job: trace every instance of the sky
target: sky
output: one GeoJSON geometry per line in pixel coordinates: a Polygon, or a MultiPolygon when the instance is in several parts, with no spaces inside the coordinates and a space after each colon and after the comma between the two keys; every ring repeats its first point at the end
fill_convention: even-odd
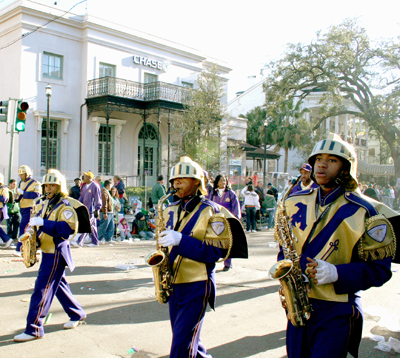
{"type": "MultiPolygon", "coordinates": [[[[334,1],[314,0],[249,0],[245,1],[219,0],[115,0],[111,1],[101,0],[86,0],[71,11],[77,14],[84,14],[87,10],[90,15],[105,19],[156,36],[194,48],[210,57],[224,61],[231,70],[228,85],[228,100],[234,98],[236,92],[246,90],[249,86],[248,76],[256,76],[256,83],[262,79],[260,71],[265,63],[279,59],[283,54],[288,43],[300,43],[309,44],[316,36],[318,30],[326,31],[331,25],[338,25],[348,18],[357,18],[361,26],[365,27],[371,40],[400,37],[400,0],[338,0],[334,1]]],[[[58,0],[55,6],[55,0],[34,0],[37,2],[54,6],[63,10],[68,10],[82,0],[58,0]]],[[[6,6],[16,0],[0,0],[0,8],[6,6]]]]}

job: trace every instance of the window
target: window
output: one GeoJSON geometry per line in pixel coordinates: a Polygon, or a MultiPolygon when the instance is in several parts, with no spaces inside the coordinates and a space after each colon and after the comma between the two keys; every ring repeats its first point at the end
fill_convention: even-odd
{"type": "Polygon", "coordinates": [[[46,159],[48,156],[49,162],[49,168],[58,169],[60,168],[59,158],[60,150],[60,121],[50,120],[49,145],[49,153],[47,153],[47,120],[43,119],[42,123],[41,148],[41,167],[46,168],[46,159]]]}
{"type": "Polygon", "coordinates": [[[375,157],[375,148],[369,148],[369,156],[371,157],[375,157]]]}
{"type": "Polygon", "coordinates": [[[63,79],[63,56],[58,55],[46,52],[43,52],[43,77],[51,78],[56,79],[63,79]]]}
{"type": "Polygon", "coordinates": [[[138,175],[145,173],[149,177],[155,176],[156,174],[155,170],[157,165],[157,148],[159,136],[158,136],[156,127],[150,124],[146,123],[141,129],[139,133],[138,159],[138,175]]]}
{"type": "Polygon", "coordinates": [[[146,73],[144,74],[145,92],[145,100],[153,100],[158,98],[158,86],[157,82],[158,80],[158,76],[152,74],[146,73]]]}
{"type": "Polygon", "coordinates": [[[153,74],[147,73],[145,73],[144,76],[144,83],[150,83],[157,82],[158,80],[158,76],[153,74]]]}
{"type": "Polygon", "coordinates": [[[98,174],[111,174],[112,167],[113,149],[112,137],[113,130],[113,126],[108,125],[108,133],[107,130],[107,126],[102,124],[101,124],[99,129],[98,144],[98,174]]]}
{"type": "Polygon", "coordinates": [[[116,75],[116,67],[115,65],[111,65],[106,63],[101,63],[100,61],[99,68],[99,77],[104,77],[108,76],[111,77],[115,77],[116,75]]]}
{"type": "Polygon", "coordinates": [[[193,83],[182,81],[182,87],[193,89],[193,83]]]}

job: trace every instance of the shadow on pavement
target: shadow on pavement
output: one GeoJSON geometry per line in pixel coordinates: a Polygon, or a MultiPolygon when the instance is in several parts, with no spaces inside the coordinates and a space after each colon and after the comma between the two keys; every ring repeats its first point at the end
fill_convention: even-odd
{"type": "MultiPolygon", "coordinates": [[[[244,358],[258,354],[273,349],[279,348],[285,345],[285,331],[274,332],[274,333],[262,336],[249,336],[224,344],[220,346],[208,349],[208,353],[214,357],[223,358],[244,358]]],[[[170,356],[163,356],[162,358],[167,358],[170,356]]]]}
{"type": "Polygon", "coordinates": [[[250,289],[233,293],[222,295],[217,295],[217,307],[220,306],[247,300],[259,297],[264,295],[277,293],[280,285],[275,285],[273,286],[265,287],[257,289],[250,289]]]}

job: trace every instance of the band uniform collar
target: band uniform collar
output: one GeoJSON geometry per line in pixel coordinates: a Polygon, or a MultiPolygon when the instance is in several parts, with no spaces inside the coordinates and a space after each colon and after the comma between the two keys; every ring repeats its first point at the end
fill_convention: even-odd
{"type": "Polygon", "coordinates": [[[318,192],[317,203],[321,206],[323,207],[330,204],[331,203],[336,200],[339,196],[343,194],[344,190],[343,186],[338,186],[338,187],[324,197],[322,197],[322,190],[319,188],[318,192]]]}

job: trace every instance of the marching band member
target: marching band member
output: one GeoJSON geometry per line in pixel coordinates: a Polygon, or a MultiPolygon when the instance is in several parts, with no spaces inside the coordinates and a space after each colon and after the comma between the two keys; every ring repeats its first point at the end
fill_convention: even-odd
{"type": "MultiPolygon", "coordinates": [[[[0,224],[3,220],[4,219],[8,219],[8,212],[7,205],[6,205],[9,199],[9,191],[6,185],[4,185],[4,178],[3,174],[0,173],[0,224]]],[[[0,226],[0,237],[3,241],[5,245],[4,244],[3,248],[8,248],[11,244],[13,241],[4,231],[0,226]]]]}
{"type": "MultiPolygon", "coordinates": [[[[391,261],[395,253],[394,230],[391,221],[397,214],[386,206],[359,193],[357,189],[357,158],[354,148],[335,134],[330,133],[327,139],[316,144],[308,160],[313,169],[312,177],[319,186],[293,194],[285,202],[287,213],[291,221],[294,236],[299,240],[294,244],[299,255],[302,270],[309,278],[309,297],[313,310],[310,318],[303,327],[296,327],[288,320],[286,337],[288,358],[347,357],[347,352],[358,358],[358,350],[361,339],[363,318],[359,291],[381,286],[391,278],[391,261]]],[[[282,249],[278,259],[283,258],[282,249]]]]}
{"type": "Polygon", "coordinates": [[[318,186],[311,178],[312,168],[310,164],[306,163],[301,166],[301,167],[299,171],[301,176],[299,181],[291,190],[290,195],[292,195],[297,192],[299,191],[306,190],[312,188],[317,188],[318,186]]]}
{"type": "Polygon", "coordinates": [[[69,236],[78,232],[86,232],[90,231],[89,215],[84,205],[69,197],[64,176],[56,170],[50,170],[48,174],[44,177],[43,184],[47,199],[38,204],[38,211],[39,215],[30,219],[29,226],[38,228],[37,234],[42,252],[42,259],[29,307],[25,332],[14,337],[14,342],[24,342],[33,340],[44,336],[43,322],[50,308],[55,295],[71,320],[63,325],[65,330],[75,328],[86,318],[86,314],[73,295],[65,277],[65,266],[68,266],[71,272],[75,268],[70,251],[69,236]]]}
{"type": "MultiPolygon", "coordinates": [[[[102,201],[101,188],[101,184],[99,184],[95,181],[93,181],[94,175],[91,171],[87,171],[89,172],[83,174],[83,178],[84,184],[81,191],[81,194],[78,200],[88,209],[90,216],[91,229],[91,233],[89,236],[91,239],[91,243],[87,246],[92,247],[99,246],[98,233],[98,228],[99,212],[103,205],[102,201]]],[[[73,240],[72,243],[75,246],[83,246],[85,242],[87,235],[81,235],[76,244],[73,240]]]]}
{"type": "MultiPolygon", "coordinates": [[[[19,232],[21,236],[24,233],[29,221],[32,207],[33,200],[41,196],[41,187],[40,182],[33,178],[32,177],[32,170],[26,165],[21,165],[19,169],[19,176],[21,180],[19,186],[16,190],[18,195],[15,202],[19,202],[21,217],[20,228],[19,232]]],[[[21,242],[17,242],[16,250],[13,255],[16,256],[21,256],[20,249],[22,245],[21,242]]]]}
{"type": "Polygon", "coordinates": [[[247,246],[245,234],[239,221],[225,208],[207,199],[202,195],[207,195],[203,171],[199,164],[186,157],[182,157],[179,163],[172,168],[170,181],[173,187],[178,190],[176,194],[179,199],[164,210],[163,214],[167,230],[160,233],[159,244],[165,247],[170,246],[170,260],[172,265],[173,281],[173,292],[169,301],[169,310],[173,336],[170,357],[174,358],[189,357],[210,357],[200,339],[200,334],[207,305],[207,301],[214,310],[216,297],[215,266],[216,261],[229,257],[247,258],[247,246]],[[235,232],[235,240],[232,247],[232,232],[235,232]],[[218,217],[218,213],[224,214],[218,217]]]}

